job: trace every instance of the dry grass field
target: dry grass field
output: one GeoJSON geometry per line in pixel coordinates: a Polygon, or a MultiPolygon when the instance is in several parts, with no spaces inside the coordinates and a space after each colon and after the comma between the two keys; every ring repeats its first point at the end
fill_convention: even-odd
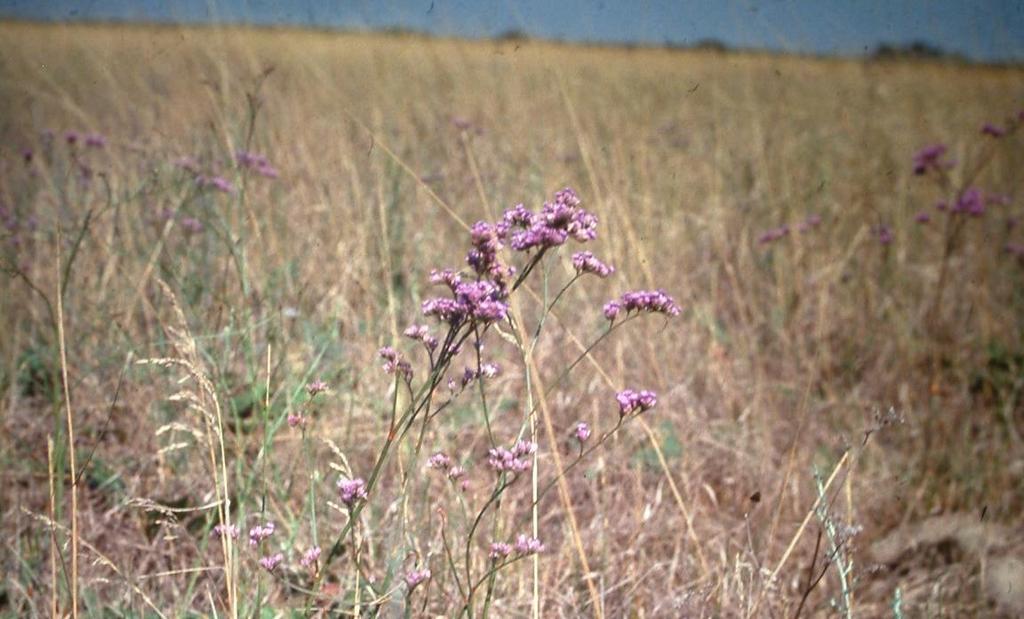
{"type": "Polygon", "coordinates": [[[40,25],[0,23],[0,397],[1,615],[179,616],[908,617],[1018,616],[1024,612],[1024,248],[1023,140],[1013,120],[1024,103],[1024,70],[921,62],[878,62],[706,51],[580,47],[528,41],[479,42],[279,30],[40,25]],[[580,279],[553,308],[534,347],[519,342],[572,274],[569,245],[547,254],[483,349],[502,372],[462,394],[393,447],[360,510],[347,509],[335,488],[340,476],[368,478],[410,392],[380,369],[379,347],[401,348],[421,381],[428,358],[401,334],[421,317],[431,268],[464,268],[470,226],[522,203],[533,210],[569,185],[601,224],[587,248],[616,267],[613,277],[580,279]],[[680,304],[679,317],[645,316],[609,333],[563,381],[559,374],[608,328],[601,306],[628,290],[662,288],[680,304]],[[539,444],[535,462],[494,503],[488,448],[513,441],[521,429],[539,444]],[[632,417],[575,466],[574,424],[587,420],[596,438],[618,427],[617,390],[656,390],[658,406],[632,417]],[[469,576],[486,575],[488,543],[535,530],[545,551],[509,563],[468,603],[469,576]],[[948,145],[947,187],[913,172],[913,153],[936,141],[948,145]],[[955,200],[968,185],[986,191],[983,216],[935,210],[938,199],[955,200]],[[440,450],[467,469],[465,489],[423,465],[440,450]],[[250,527],[275,522],[276,532],[257,548],[246,543],[250,527]],[[242,529],[237,542],[210,532],[227,521],[242,529]],[[237,151],[264,154],[269,163],[237,164],[237,151]],[[978,132],[986,121],[1012,130],[998,139],[978,132]],[[467,538],[472,515],[485,508],[480,535],[467,538]],[[268,571],[257,560],[278,551],[284,562],[268,571]],[[432,576],[413,586],[404,577],[424,567],[432,576]],[[316,544],[324,553],[309,567],[299,561],[316,544]],[[329,388],[311,399],[305,386],[316,379],[329,388]],[[785,224],[790,232],[773,241],[761,237],[785,224]]]}

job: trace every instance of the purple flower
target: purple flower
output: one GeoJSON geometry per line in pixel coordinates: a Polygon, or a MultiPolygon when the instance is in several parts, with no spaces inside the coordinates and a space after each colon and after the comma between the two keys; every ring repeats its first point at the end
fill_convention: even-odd
{"type": "Polygon", "coordinates": [[[404,377],[407,381],[411,379],[412,373],[411,365],[405,360],[401,354],[391,347],[387,346],[379,349],[379,354],[386,362],[382,367],[387,374],[398,374],[404,377]]]}
{"type": "Polygon", "coordinates": [[[940,211],[944,212],[948,210],[948,203],[944,201],[940,201],[935,204],[935,208],[940,211]]]}
{"type": "Polygon", "coordinates": [[[343,479],[338,481],[337,486],[339,493],[340,499],[346,506],[350,508],[359,501],[366,499],[367,493],[365,481],[361,478],[343,479]]]}
{"type": "Polygon", "coordinates": [[[238,151],[236,154],[236,160],[239,166],[253,170],[262,176],[269,178],[278,178],[278,171],[269,162],[265,156],[255,153],[244,151],[238,151]]]}
{"type": "Polygon", "coordinates": [[[427,466],[430,468],[441,470],[448,470],[451,465],[451,458],[442,452],[437,452],[428,459],[427,466]]]}
{"type": "Polygon", "coordinates": [[[230,194],[233,194],[235,190],[233,184],[225,178],[218,176],[209,177],[200,175],[196,179],[197,185],[204,188],[211,187],[219,191],[230,194]]]}
{"type": "Polygon", "coordinates": [[[497,559],[505,557],[512,553],[513,549],[510,544],[503,542],[493,542],[490,544],[489,555],[490,559],[497,559]]]}
{"type": "Polygon", "coordinates": [[[290,427],[294,428],[298,427],[305,426],[306,419],[301,413],[297,413],[293,412],[288,414],[287,418],[287,422],[290,427]]]}
{"type": "Polygon", "coordinates": [[[1013,242],[1005,244],[1005,250],[1012,255],[1019,259],[1024,260],[1024,243],[1011,243],[1013,242]]]}
{"type": "Polygon", "coordinates": [[[614,321],[622,310],[622,304],[616,299],[605,304],[603,308],[603,313],[606,318],[611,321],[614,321]]]}
{"type": "Polygon", "coordinates": [[[319,394],[324,392],[328,389],[328,385],[324,381],[317,379],[312,381],[306,385],[306,391],[310,398],[314,397],[319,394]]]}
{"type": "Polygon", "coordinates": [[[273,572],[284,560],[284,556],[281,552],[277,554],[263,557],[259,559],[259,564],[269,572],[273,572]]]}
{"type": "Polygon", "coordinates": [[[999,138],[1005,136],[1007,132],[1006,129],[997,126],[989,122],[987,122],[982,126],[980,131],[982,135],[986,135],[995,138],[999,138]]]}
{"type": "Polygon", "coordinates": [[[498,228],[490,223],[479,221],[472,226],[471,233],[471,240],[472,248],[467,256],[467,263],[479,274],[483,275],[502,270],[497,254],[503,247],[498,228]]]}
{"type": "MultiPolygon", "coordinates": [[[[452,481],[456,481],[466,475],[466,470],[462,467],[457,465],[452,467],[448,470],[447,477],[452,481]]],[[[463,482],[463,489],[465,489],[465,484],[468,482],[463,482]]]]}
{"type": "Polygon", "coordinates": [[[535,554],[543,552],[545,548],[538,538],[530,537],[524,534],[521,534],[517,536],[514,546],[515,550],[520,553],[526,555],[531,554],[535,554]]]}
{"type": "Polygon", "coordinates": [[[573,435],[580,444],[582,446],[590,437],[592,432],[588,424],[582,421],[577,423],[573,432],[573,435]]]}
{"type": "Polygon", "coordinates": [[[318,560],[318,559],[321,554],[321,548],[318,546],[313,546],[305,552],[303,556],[300,560],[300,564],[304,567],[314,566],[318,560]]]}
{"type": "Polygon", "coordinates": [[[258,174],[266,178],[275,179],[279,177],[279,171],[274,167],[269,165],[265,165],[260,167],[256,170],[258,174]]]}
{"type": "Polygon", "coordinates": [[[586,251],[573,253],[572,260],[575,269],[578,274],[591,273],[596,275],[601,278],[605,278],[614,273],[615,268],[602,262],[594,256],[592,252],[586,251]]]}
{"type": "Polygon", "coordinates": [[[439,271],[435,269],[430,272],[429,280],[432,284],[444,284],[448,286],[450,290],[454,293],[462,280],[461,275],[457,272],[451,269],[444,269],[439,271]]]}
{"type": "Polygon", "coordinates": [[[972,187],[965,190],[958,198],[951,211],[955,213],[964,213],[974,217],[979,217],[983,215],[985,211],[985,201],[983,193],[977,188],[972,187]]]}
{"type": "Polygon", "coordinates": [[[429,568],[424,568],[420,570],[413,570],[406,573],[404,579],[410,591],[423,582],[431,578],[431,572],[429,568]]]}
{"type": "Polygon", "coordinates": [[[475,380],[482,378],[492,379],[499,374],[500,369],[498,365],[493,363],[482,363],[479,370],[475,370],[471,368],[465,368],[459,383],[462,389],[464,389],[475,380]]]}
{"type": "Polygon", "coordinates": [[[916,214],[914,218],[916,222],[921,224],[928,223],[931,217],[929,213],[925,211],[921,211],[916,214]]]}
{"type": "Polygon", "coordinates": [[[184,229],[186,233],[195,234],[202,232],[203,228],[203,224],[198,219],[191,217],[183,217],[178,224],[184,229]]]}
{"type": "Polygon", "coordinates": [[[531,441],[519,440],[513,445],[512,452],[515,457],[521,457],[535,453],[537,449],[537,444],[531,441]]]}
{"type": "Polygon", "coordinates": [[[465,308],[453,299],[447,298],[431,298],[422,303],[421,309],[424,316],[433,316],[444,322],[454,325],[460,324],[463,320],[465,316],[465,308]]]}
{"type": "Polygon", "coordinates": [[[263,525],[256,525],[249,530],[249,542],[250,546],[256,546],[264,540],[274,534],[275,530],[275,525],[273,522],[269,522],[263,525]]]}
{"type": "Polygon", "coordinates": [[[27,165],[31,164],[33,160],[33,153],[32,149],[28,148],[24,148],[21,152],[24,163],[27,165]]]}
{"type": "Polygon", "coordinates": [[[221,538],[227,535],[233,539],[237,539],[240,533],[239,528],[235,525],[230,525],[218,524],[213,529],[211,534],[221,538]]]}
{"type": "Polygon", "coordinates": [[[528,441],[518,441],[511,450],[501,447],[493,448],[488,451],[488,464],[497,472],[511,472],[516,473],[523,472],[529,469],[531,465],[530,459],[526,457],[534,453],[538,447],[535,443],[528,441]]]}
{"type": "Polygon", "coordinates": [[[941,159],[948,149],[944,144],[938,143],[932,145],[926,146],[921,149],[914,155],[913,162],[914,163],[913,170],[915,175],[924,175],[930,170],[939,170],[951,168],[953,164],[951,161],[942,161],[941,159]]]}
{"type": "Polygon", "coordinates": [[[263,165],[267,165],[268,161],[267,158],[262,155],[250,152],[240,150],[236,152],[236,160],[239,165],[243,167],[257,167],[263,165]]]}
{"type": "Polygon", "coordinates": [[[823,219],[817,214],[810,214],[797,226],[800,233],[805,233],[819,226],[823,219]]]}
{"type": "Polygon", "coordinates": [[[462,378],[461,378],[460,382],[463,389],[478,377],[478,373],[474,370],[468,367],[464,369],[462,378]]]}
{"type": "Polygon", "coordinates": [[[668,316],[676,316],[680,313],[680,309],[673,298],[660,289],[652,291],[643,290],[628,292],[622,295],[619,300],[610,302],[605,305],[603,310],[605,317],[609,320],[615,320],[623,309],[628,314],[634,312],[639,313],[643,312],[664,314],[668,316]]]}
{"type": "Polygon", "coordinates": [[[770,229],[762,233],[758,238],[759,244],[768,244],[776,241],[788,236],[790,229],[788,225],[783,225],[776,228],[770,229]]]}
{"type": "Polygon", "coordinates": [[[87,147],[98,148],[104,148],[107,142],[106,138],[102,135],[95,133],[91,133],[85,136],[84,142],[87,147]]]}
{"type": "Polygon", "coordinates": [[[644,390],[637,392],[631,389],[626,389],[616,394],[616,399],[620,409],[620,416],[625,416],[634,412],[643,412],[652,408],[657,405],[657,397],[655,393],[650,391],[644,390]]]}
{"type": "Polygon", "coordinates": [[[533,212],[525,208],[523,204],[519,204],[504,212],[500,229],[506,232],[510,228],[528,228],[533,225],[535,216],[533,212]]]}
{"type": "Polygon", "coordinates": [[[566,188],[555,193],[553,202],[545,203],[538,214],[531,213],[520,205],[506,212],[498,232],[509,235],[509,244],[515,251],[525,251],[535,248],[546,248],[562,245],[571,237],[580,242],[585,242],[596,238],[597,217],[579,207],[581,201],[572,189],[566,188]]]}
{"type": "Polygon", "coordinates": [[[442,298],[429,299],[422,304],[423,315],[434,316],[450,324],[457,325],[468,318],[480,323],[496,322],[504,319],[509,309],[503,300],[505,295],[503,290],[488,280],[477,281],[454,284],[454,299],[442,298]]]}
{"type": "Polygon", "coordinates": [[[404,335],[409,338],[421,342],[429,351],[433,351],[436,347],[438,343],[436,339],[432,336],[429,333],[428,327],[421,325],[411,325],[404,331],[404,335]]]}
{"type": "Polygon", "coordinates": [[[884,225],[878,225],[875,229],[879,242],[883,245],[888,245],[894,240],[893,234],[891,230],[888,226],[884,225]]]}
{"type": "Polygon", "coordinates": [[[80,137],[78,131],[70,130],[64,133],[64,137],[67,144],[72,146],[76,144],[80,137]]]}

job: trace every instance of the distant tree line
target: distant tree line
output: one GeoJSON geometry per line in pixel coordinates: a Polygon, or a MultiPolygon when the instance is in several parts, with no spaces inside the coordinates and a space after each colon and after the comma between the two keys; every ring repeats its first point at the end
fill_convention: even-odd
{"type": "MultiPolygon", "coordinates": [[[[917,60],[931,60],[970,63],[970,59],[959,53],[949,51],[936,44],[920,40],[904,43],[882,42],[869,52],[866,46],[864,58],[873,61],[917,60]]],[[[756,49],[736,48],[717,38],[704,38],[693,41],[681,41],[665,40],[660,46],[667,49],[696,50],[718,53],[726,53],[732,51],[757,51],[756,49]]],[[[500,32],[493,38],[498,41],[513,42],[525,42],[532,39],[531,35],[523,30],[514,28],[500,32]]],[[[651,45],[649,43],[631,42],[612,43],[597,41],[576,43],[585,46],[613,46],[631,50],[651,45]]],[[[382,29],[381,32],[392,35],[431,37],[428,32],[395,26],[382,29]]],[[[550,40],[559,41],[558,36],[550,40]]]]}
{"type": "Polygon", "coordinates": [[[937,45],[923,41],[913,41],[906,44],[880,43],[869,56],[873,60],[923,59],[955,61],[969,61],[961,54],[947,51],[937,45]]]}

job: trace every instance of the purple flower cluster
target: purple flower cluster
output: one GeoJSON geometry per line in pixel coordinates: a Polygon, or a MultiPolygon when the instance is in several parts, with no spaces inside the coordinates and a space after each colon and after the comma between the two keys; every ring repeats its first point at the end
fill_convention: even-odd
{"type": "Polygon", "coordinates": [[[605,304],[603,311],[606,318],[613,321],[623,312],[627,314],[634,312],[639,313],[644,312],[665,314],[667,316],[676,316],[680,313],[680,309],[673,298],[660,289],[652,291],[643,290],[628,292],[622,295],[620,299],[611,301],[605,304]]]}
{"type": "Polygon", "coordinates": [[[386,361],[382,367],[385,373],[401,375],[407,381],[411,379],[412,375],[412,369],[411,365],[401,354],[391,347],[385,346],[378,351],[379,355],[386,361]]]}
{"type": "Polygon", "coordinates": [[[263,557],[259,559],[259,564],[269,572],[273,572],[284,560],[284,556],[281,552],[273,555],[263,557]]]}
{"type": "Polygon", "coordinates": [[[783,225],[768,230],[759,235],[758,240],[758,244],[768,244],[779,240],[789,235],[790,231],[789,225],[783,224],[783,225]]]}
{"type": "Polygon", "coordinates": [[[798,224],[798,232],[805,233],[817,227],[823,222],[821,216],[816,214],[809,214],[803,221],[798,224]]]}
{"type": "Polygon", "coordinates": [[[1018,243],[1010,242],[1005,245],[1006,252],[1014,256],[1023,261],[1024,261],[1024,243],[1018,243]]]}
{"type": "Polygon", "coordinates": [[[317,378],[306,385],[306,391],[310,398],[312,398],[319,394],[324,392],[328,389],[328,385],[323,381],[317,378]]]}
{"type": "Polygon", "coordinates": [[[428,458],[427,467],[440,470],[448,470],[452,463],[451,458],[442,452],[437,452],[428,458]]]}
{"type": "Polygon", "coordinates": [[[238,151],[236,154],[236,161],[241,167],[253,170],[263,177],[270,178],[277,178],[279,174],[276,168],[273,167],[265,156],[255,153],[244,151],[238,151]]]}
{"type": "MultiPolygon", "coordinates": [[[[792,230],[790,224],[784,224],[767,230],[761,233],[758,237],[758,243],[762,245],[770,244],[789,236],[792,230]]],[[[796,230],[801,233],[806,233],[810,232],[822,224],[822,216],[815,214],[811,214],[806,216],[803,220],[796,224],[796,230]]]]}
{"type": "MultiPolygon", "coordinates": [[[[496,377],[500,371],[499,365],[492,363],[482,363],[479,370],[475,370],[471,368],[466,367],[460,380],[460,387],[464,389],[475,380],[482,378],[490,379],[496,377]]],[[[452,388],[454,391],[454,384],[452,388]]]]}
{"type": "Polygon", "coordinates": [[[983,192],[976,187],[971,187],[962,192],[955,203],[950,210],[953,213],[967,214],[973,217],[981,217],[985,212],[986,201],[983,192]]]}
{"type": "Polygon", "coordinates": [[[508,235],[510,247],[517,251],[527,251],[535,248],[544,249],[564,244],[571,237],[581,243],[596,239],[597,217],[580,207],[580,201],[576,193],[569,187],[556,192],[553,202],[546,202],[539,213],[534,213],[519,205],[507,211],[498,227],[500,236],[508,235]]]}
{"type": "Polygon", "coordinates": [[[87,147],[96,148],[104,148],[107,143],[107,139],[103,135],[96,133],[90,133],[85,136],[84,142],[87,147]]]}
{"type": "Polygon", "coordinates": [[[456,327],[467,320],[483,324],[504,320],[509,309],[504,300],[507,294],[504,289],[487,280],[464,282],[456,275],[459,281],[453,288],[454,298],[431,298],[422,303],[422,313],[427,316],[433,316],[456,327]]]}
{"type": "Polygon", "coordinates": [[[184,216],[178,223],[187,234],[197,234],[201,233],[204,227],[201,221],[193,217],[184,216]]]}
{"type": "Polygon", "coordinates": [[[616,399],[618,403],[620,412],[620,416],[625,416],[635,412],[642,412],[653,408],[657,403],[657,396],[654,392],[643,390],[638,392],[631,389],[626,389],[616,394],[616,399]]]}
{"type": "Polygon", "coordinates": [[[92,148],[102,148],[106,146],[107,142],[106,138],[102,135],[97,133],[91,133],[87,134],[83,137],[80,133],[74,130],[70,130],[64,133],[65,142],[70,146],[74,146],[82,138],[85,145],[92,148]]]}
{"type": "Polygon", "coordinates": [[[217,524],[213,529],[211,534],[218,537],[223,537],[226,535],[234,539],[238,539],[240,532],[238,527],[234,525],[217,524]]]}
{"type": "Polygon", "coordinates": [[[602,262],[594,256],[592,252],[588,251],[581,251],[573,254],[572,259],[573,266],[578,274],[582,274],[589,273],[594,274],[601,278],[606,278],[616,271],[613,267],[602,262]]]}
{"type": "Polygon", "coordinates": [[[514,544],[514,549],[521,554],[525,555],[541,553],[545,548],[542,542],[538,539],[534,537],[530,537],[524,534],[518,535],[514,544]]]}
{"type": "MultiPolygon", "coordinates": [[[[487,324],[504,320],[508,314],[507,298],[510,291],[509,285],[516,273],[515,268],[502,262],[498,253],[507,245],[517,251],[542,250],[564,244],[570,237],[583,243],[596,237],[597,218],[580,207],[580,200],[573,190],[566,188],[556,193],[552,201],[544,204],[539,212],[530,211],[520,204],[506,211],[498,223],[478,222],[472,226],[470,237],[471,245],[466,260],[477,276],[474,281],[464,281],[461,274],[451,269],[431,272],[431,282],[448,286],[453,296],[432,298],[424,301],[421,308],[424,315],[434,317],[457,328],[465,324],[487,324]]],[[[611,272],[610,268],[591,258],[586,265],[596,273],[611,272]]],[[[408,336],[418,339],[420,333],[418,328],[408,336]]]]}
{"type": "Polygon", "coordinates": [[[406,573],[404,579],[410,591],[423,582],[431,578],[431,570],[428,568],[424,568],[419,570],[412,570],[406,573]]]}
{"type": "Polygon", "coordinates": [[[275,526],[273,522],[269,522],[263,525],[256,525],[249,530],[249,542],[250,546],[257,546],[265,539],[273,535],[275,531],[275,526]]]}
{"type": "Polygon", "coordinates": [[[954,162],[950,160],[943,161],[942,157],[947,153],[947,148],[944,144],[938,143],[921,148],[914,156],[913,161],[913,170],[915,175],[926,175],[930,170],[942,171],[953,167],[954,162]]]}
{"type": "Polygon", "coordinates": [[[497,254],[503,247],[504,236],[503,230],[500,226],[481,221],[473,225],[471,229],[471,248],[466,257],[467,264],[479,275],[490,277],[502,287],[514,275],[515,269],[502,263],[497,254]]]}
{"type": "Polygon", "coordinates": [[[519,534],[513,544],[502,542],[491,542],[489,549],[489,557],[495,560],[503,558],[508,556],[515,552],[521,555],[529,555],[541,553],[545,550],[544,544],[537,538],[529,536],[525,534],[519,534]]]}
{"type": "Polygon", "coordinates": [[[351,508],[358,502],[366,499],[367,495],[366,482],[361,478],[353,479],[342,479],[338,481],[337,486],[342,503],[351,508]]]}
{"type": "Polygon", "coordinates": [[[982,135],[986,135],[995,138],[1001,138],[1007,134],[1007,130],[990,122],[986,122],[981,128],[980,131],[982,135]]]}
{"type": "Polygon", "coordinates": [[[321,554],[321,548],[318,546],[313,546],[305,552],[300,560],[300,564],[304,567],[310,567],[316,564],[321,554]]]}
{"type": "MultiPolygon", "coordinates": [[[[465,476],[466,472],[464,468],[457,465],[453,465],[451,458],[442,452],[437,452],[428,459],[427,466],[433,469],[445,472],[448,479],[453,482],[457,481],[465,476]]],[[[465,489],[467,482],[463,481],[463,489],[465,489]]]]}
{"type": "Polygon", "coordinates": [[[224,193],[232,194],[236,191],[232,183],[226,179],[220,176],[212,176],[198,175],[196,178],[196,183],[199,187],[206,188],[213,188],[224,193]]]}
{"type": "Polygon", "coordinates": [[[534,442],[520,440],[513,445],[512,450],[501,447],[493,448],[488,451],[488,464],[497,472],[510,472],[517,473],[529,470],[531,462],[528,456],[536,452],[537,446],[534,442]]]}
{"type": "Polygon", "coordinates": [[[38,223],[35,216],[20,216],[14,207],[5,204],[0,199],[0,225],[10,234],[7,238],[8,242],[13,246],[17,246],[21,244],[24,235],[34,232],[38,228],[38,223]]]}
{"type": "Polygon", "coordinates": [[[885,245],[891,244],[894,239],[892,230],[886,225],[882,224],[875,227],[874,231],[880,244],[885,245]]]}
{"type": "Polygon", "coordinates": [[[512,553],[513,549],[511,544],[504,542],[491,542],[489,552],[489,557],[493,559],[499,559],[507,556],[512,553]]]}
{"type": "Polygon", "coordinates": [[[572,434],[581,446],[590,438],[592,431],[587,423],[581,421],[576,424],[572,434]]]}
{"type": "Polygon", "coordinates": [[[431,336],[427,327],[423,325],[410,325],[404,332],[405,337],[421,342],[426,347],[428,351],[433,351],[439,343],[435,337],[431,336]]]}

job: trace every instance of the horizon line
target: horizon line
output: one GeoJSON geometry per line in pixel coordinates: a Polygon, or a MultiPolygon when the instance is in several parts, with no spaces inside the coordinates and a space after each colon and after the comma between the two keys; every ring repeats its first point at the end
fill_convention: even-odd
{"type": "Polygon", "coordinates": [[[977,59],[959,51],[946,49],[925,39],[913,39],[905,42],[881,41],[861,53],[846,53],[782,49],[763,46],[742,46],[730,44],[716,37],[701,38],[692,42],[656,41],[648,39],[620,40],[593,38],[560,38],[534,35],[520,29],[512,28],[498,34],[474,36],[465,34],[437,33],[424,29],[397,25],[377,28],[294,22],[270,22],[254,20],[171,20],[106,17],[69,19],[10,15],[0,12],[0,23],[52,26],[83,26],[183,28],[235,28],[259,30],[294,30],[343,35],[350,34],[388,36],[413,36],[427,39],[484,42],[533,42],[578,47],[595,47],[630,50],[669,50],[714,53],[738,53],[768,55],[787,57],[882,62],[900,61],[937,63],[1011,69],[1024,67],[1024,57],[1010,57],[994,59],[977,59]]]}

